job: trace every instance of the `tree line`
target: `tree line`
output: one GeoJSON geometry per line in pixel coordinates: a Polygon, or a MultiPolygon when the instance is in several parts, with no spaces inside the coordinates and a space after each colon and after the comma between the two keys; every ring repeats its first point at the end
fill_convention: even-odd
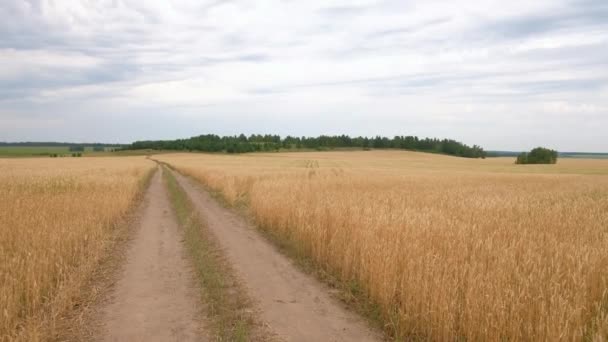
{"type": "Polygon", "coordinates": [[[254,135],[247,136],[243,134],[236,136],[222,136],[207,134],[186,139],[137,141],[122,148],[128,150],[145,149],[164,150],[193,151],[239,153],[271,151],[277,151],[283,149],[304,149],[325,150],[337,148],[384,149],[400,149],[444,154],[470,158],[486,158],[486,153],[481,147],[476,145],[470,146],[451,139],[421,138],[414,136],[396,136],[392,138],[379,136],[373,137],[351,137],[347,135],[331,136],[323,135],[316,137],[301,137],[287,136],[283,138],[278,135],[254,135]]]}

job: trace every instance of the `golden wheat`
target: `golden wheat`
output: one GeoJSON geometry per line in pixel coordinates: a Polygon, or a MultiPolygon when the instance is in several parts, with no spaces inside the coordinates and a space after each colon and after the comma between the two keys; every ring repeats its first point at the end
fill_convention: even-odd
{"type": "Polygon", "coordinates": [[[45,339],[52,333],[56,318],[70,306],[72,300],[100,257],[115,225],[133,204],[145,178],[154,164],[142,157],[124,158],[31,159],[0,159],[0,309],[0,341],[23,340],[32,341],[45,339]]]}
{"type": "Polygon", "coordinates": [[[532,340],[536,341],[605,339],[608,331],[608,160],[560,160],[557,165],[514,166],[512,158],[473,160],[419,153],[379,151],[275,154],[258,154],[239,156],[192,154],[163,155],[158,157],[224,195],[230,204],[246,203],[259,226],[287,241],[314,260],[317,265],[338,275],[345,284],[359,283],[366,296],[379,306],[388,331],[397,338],[435,340],[532,340]]]}

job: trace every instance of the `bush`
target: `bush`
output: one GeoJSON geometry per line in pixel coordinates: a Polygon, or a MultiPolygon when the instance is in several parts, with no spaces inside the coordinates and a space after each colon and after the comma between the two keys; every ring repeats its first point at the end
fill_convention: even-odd
{"type": "Polygon", "coordinates": [[[516,164],[555,164],[557,161],[558,153],[557,151],[541,147],[533,148],[529,153],[524,152],[518,155],[516,160],[516,164]]]}

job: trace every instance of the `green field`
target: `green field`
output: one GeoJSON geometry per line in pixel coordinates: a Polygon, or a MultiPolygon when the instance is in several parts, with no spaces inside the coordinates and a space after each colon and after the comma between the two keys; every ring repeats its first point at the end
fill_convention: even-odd
{"type": "Polygon", "coordinates": [[[608,153],[579,153],[573,152],[575,153],[570,153],[566,152],[568,153],[560,153],[559,157],[564,158],[574,158],[593,159],[608,159],[608,153]]]}
{"type": "Polygon", "coordinates": [[[68,146],[2,146],[0,149],[0,156],[16,157],[31,156],[47,156],[51,154],[70,154],[68,146]]]}
{"type": "MultiPolygon", "coordinates": [[[[59,156],[71,156],[73,152],[69,151],[69,146],[0,146],[0,157],[38,157],[48,156],[52,154],[56,154],[59,156]]],[[[96,155],[107,154],[112,148],[106,148],[106,152],[94,152],[92,147],[86,146],[84,154],[87,155],[96,155]]]]}
{"type": "MultiPolygon", "coordinates": [[[[53,154],[57,154],[60,157],[72,157],[72,153],[79,153],[69,151],[69,146],[0,146],[0,158],[39,157],[48,157],[53,154]]],[[[165,152],[167,151],[161,151],[148,149],[138,150],[122,150],[112,151],[113,147],[106,147],[104,151],[93,151],[93,146],[86,146],[84,152],[80,152],[82,156],[91,157],[124,156],[135,156],[156,154],[165,152]]]]}

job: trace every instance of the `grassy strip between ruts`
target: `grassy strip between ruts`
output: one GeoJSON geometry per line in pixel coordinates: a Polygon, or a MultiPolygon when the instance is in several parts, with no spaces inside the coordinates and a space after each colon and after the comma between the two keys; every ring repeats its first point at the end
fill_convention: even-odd
{"type": "Polygon", "coordinates": [[[230,266],[224,257],[214,238],[209,232],[203,221],[194,209],[192,203],[169,170],[163,166],[164,177],[168,187],[171,201],[180,225],[184,231],[185,237],[185,244],[194,266],[197,280],[200,284],[206,310],[209,318],[212,323],[210,335],[217,341],[250,341],[258,339],[257,334],[252,331],[255,324],[251,302],[242,287],[237,280],[230,266]]]}

